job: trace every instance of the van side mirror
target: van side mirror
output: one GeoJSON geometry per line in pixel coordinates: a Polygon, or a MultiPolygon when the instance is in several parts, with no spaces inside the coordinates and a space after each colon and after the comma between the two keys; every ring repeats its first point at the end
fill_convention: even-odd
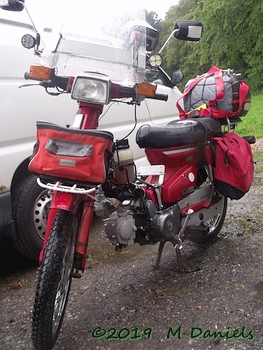
{"type": "Polygon", "coordinates": [[[24,8],[24,0],[0,0],[0,8],[4,10],[15,11],[22,11],[24,8]]]}
{"type": "Polygon", "coordinates": [[[180,40],[191,41],[198,41],[201,39],[202,35],[203,27],[201,22],[192,20],[180,20],[175,23],[174,30],[174,37],[180,40]]]}

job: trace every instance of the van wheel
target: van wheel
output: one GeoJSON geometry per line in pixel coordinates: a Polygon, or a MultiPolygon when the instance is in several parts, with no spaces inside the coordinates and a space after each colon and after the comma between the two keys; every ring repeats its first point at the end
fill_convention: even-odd
{"type": "Polygon", "coordinates": [[[13,218],[15,222],[17,234],[15,244],[16,249],[23,255],[34,260],[38,260],[39,254],[42,247],[46,227],[46,223],[52,195],[42,188],[37,184],[35,175],[30,175],[18,184],[13,194],[13,218]]]}

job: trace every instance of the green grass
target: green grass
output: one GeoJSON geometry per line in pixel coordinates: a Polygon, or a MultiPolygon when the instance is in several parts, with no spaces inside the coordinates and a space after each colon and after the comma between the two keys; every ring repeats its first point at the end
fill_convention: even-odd
{"type": "MultiPolygon", "coordinates": [[[[245,117],[241,118],[242,122],[237,125],[237,133],[242,136],[249,135],[253,135],[257,138],[263,138],[263,93],[256,95],[252,95],[251,102],[251,107],[248,113],[245,117]]],[[[263,150],[253,150],[253,156],[255,163],[256,161],[255,168],[255,173],[263,172],[263,150]]]]}
{"type": "Polygon", "coordinates": [[[253,158],[256,163],[255,166],[255,173],[259,173],[263,172],[263,150],[256,150],[254,151],[253,152],[253,158]]]}
{"type": "Polygon", "coordinates": [[[252,94],[251,103],[251,107],[247,115],[246,116],[241,118],[242,122],[238,124],[237,129],[237,133],[242,136],[249,135],[253,135],[257,138],[263,138],[263,93],[261,93],[261,94],[253,96],[252,94]]]}

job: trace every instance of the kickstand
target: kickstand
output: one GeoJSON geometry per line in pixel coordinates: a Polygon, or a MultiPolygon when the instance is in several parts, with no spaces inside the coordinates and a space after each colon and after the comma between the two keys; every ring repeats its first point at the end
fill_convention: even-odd
{"type": "Polygon", "coordinates": [[[161,242],[160,240],[158,251],[157,257],[155,265],[153,265],[154,269],[158,269],[160,266],[161,254],[162,256],[163,249],[166,242],[167,241],[162,240],[161,242]]]}
{"type": "Polygon", "coordinates": [[[186,269],[183,263],[182,258],[181,250],[182,248],[182,243],[176,243],[178,244],[174,244],[174,249],[176,256],[178,266],[181,273],[191,273],[196,271],[200,271],[200,267],[195,267],[191,269],[186,269]]]}
{"type": "MultiPolygon", "coordinates": [[[[201,270],[199,269],[201,268],[197,267],[190,269],[186,269],[183,262],[182,257],[181,251],[182,247],[182,243],[180,239],[178,241],[178,236],[177,238],[170,241],[174,244],[174,249],[176,256],[176,258],[179,269],[181,273],[189,273],[197,271],[201,270]]],[[[162,240],[164,241],[160,241],[158,251],[157,257],[155,265],[153,265],[154,269],[158,269],[160,266],[160,262],[164,246],[167,241],[162,240]]]]}
{"type": "Polygon", "coordinates": [[[183,273],[187,272],[187,271],[184,266],[182,259],[181,251],[182,247],[182,244],[176,244],[174,247],[175,255],[176,253],[176,258],[179,269],[181,273],[183,273]]]}
{"type": "MultiPolygon", "coordinates": [[[[181,251],[182,247],[182,242],[178,241],[178,239],[174,240],[172,240],[173,246],[174,244],[174,249],[178,266],[181,273],[191,272],[192,271],[187,271],[184,266],[182,259],[181,251]]],[[[158,269],[160,266],[160,262],[164,246],[167,241],[163,241],[165,240],[161,241],[160,240],[157,257],[155,265],[153,265],[154,269],[158,269]]]]}
{"type": "MultiPolygon", "coordinates": [[[[194,212],[192,209],[189,209],[186,214],[186,219],[185,217],[184,223],[180,231],[179,232],[178,236],[176,236],[172,237],[169,241],[171,241],[174,246],[174,248],[176,255],[179,268],[181,272],[188,272],[184,269],[183,265],[180,251],[182,248],[182,241],[186,227],[187,221],[188,221],[190,217],[194,212]]],[[[158,253],[156,261],[154,268],[157,269],[160,267],[160,263],[161,257],[165,243],[169,240],[161,240],[159,244],[158,253]]]]}
{"type": "Polygon", "coordinates": [[[186,214],[186,216],[182,227],[177,237],[175,237],[170,241],[173,243],[177,261],[178,266],[181,273],[188,273],[199,270],[197,269],[199,268],[195,268],[188,270],[184,267],[184,265],[182,259],[181,251],[183,247],[182,243],[183,241],[186,229],[187,223],[190,218],[190,216],[195,212],[191,209],[189,209],[186,214]]]}

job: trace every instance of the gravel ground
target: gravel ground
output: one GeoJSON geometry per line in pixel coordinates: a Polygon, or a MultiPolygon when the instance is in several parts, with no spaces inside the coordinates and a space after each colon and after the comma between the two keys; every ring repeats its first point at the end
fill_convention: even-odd
{"type": "MultiPolygon", "coordinates": [[[[156,259],[157,246],[141,247],[134,245],[119,253],[104,239],[101,224],[95,222],[91,238],[87,268],[82,278],[73,281],[70,297],[61,333],[54,349],[99,350],[128,349],[202,350],[207,349],[220,350],[263,349],[263,274],[262,265],[263,242],[262,229],[263,189],[263,174],[257,174],[253,186],[248,194],[238,201],[230,201],[226,221],[218,239],[209,245],[201,246],[185,242],[183,252],[183,258],[185,265],[191,268],[197,268],[196,272],[181,274],[178,270],[173,251],[172,245],[167,244],[158,270],[154,270],[152,266],[156,259]],[[215,339],[213,335],[215,331],[222,335],[220,339],[215,339]],[[115,338],[126,338],[119,341],[115,338]]],[[[9,248],[4,251],[2,246],[0,262],[1,277],[0,282],[0,350],[31,349],[31,315],[38,268],[9,248]]]]}

